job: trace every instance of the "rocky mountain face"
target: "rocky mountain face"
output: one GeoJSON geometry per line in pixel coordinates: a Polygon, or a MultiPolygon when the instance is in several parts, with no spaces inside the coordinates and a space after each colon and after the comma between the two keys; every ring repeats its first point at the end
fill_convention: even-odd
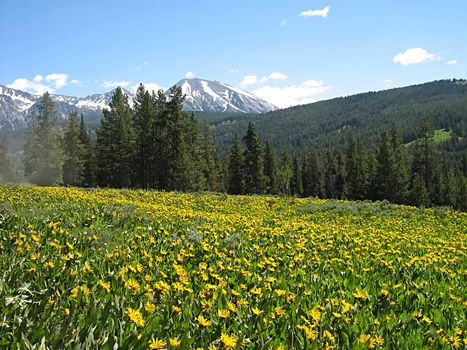
{"type": "Polygon", "coordinates": [[[184,104],[184,108],[191,111],[220,112],[263,113],[278,109],[273,105],[250,93],[220,82],[197,79],[185,79],[175,84],[182,88],[183,92],[186,96],[184,104]]]}
{"type": "MultiPolygon", "coordinates": [[[[250,93],[219,82],[197,79],[184,79],[178,83],[186,97],[183,108],[188,111],[224,112],[263,113],[278,109],[275,106],[250,93]]],[[[37,110],[37,103],[41,96],[0,85],[0,130],[13,130],[24,127],[33,113],[37,110]]],[[[113,91],[102,94],[95,94],[83,98],[60,95],[51,95],[56,107],[58,116],[63,119],[67,118],[72,111],[82,114],[90,124],[96,126],[102,114],[102,109],[108,107],[113,91]]],[[[134,96],[130,91],[124,90],[131,103],[134,96]]],[[[170,95],[170,89],[164,93],[170,95]]]]}

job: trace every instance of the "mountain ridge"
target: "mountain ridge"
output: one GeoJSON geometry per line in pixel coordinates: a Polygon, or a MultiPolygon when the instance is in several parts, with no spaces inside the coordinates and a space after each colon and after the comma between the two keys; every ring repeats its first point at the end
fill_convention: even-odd
{"type": "MultiPolygon", "coordinates": [[[[257,113],[264,113],[278,108],[250,93],[220,82],[201,79],[182,79],[175,85],[181,87],[186,97],[183,108],[187,111],[220,112],[257,113]]],[[[0,129],[8,129],[12,130],[23,127],[37,108],[36,104],[41,96],[27,92],[0,85],[0,129]]],[[[71,112],[75,111],[84,115],[85,119],[95,126],[104,108],[108,108],[114,90],[105,93],[89,95],[85,97],[79,97],[56,94],[50,94],[55,104],[60,119],[66,119],[71,112]]],[[[135,95],[128,90],[123,89],[129,100],[131,106],[132,100],[135,95]]],[[[169,96],[170,89],[163,93],[169,96]]]]}

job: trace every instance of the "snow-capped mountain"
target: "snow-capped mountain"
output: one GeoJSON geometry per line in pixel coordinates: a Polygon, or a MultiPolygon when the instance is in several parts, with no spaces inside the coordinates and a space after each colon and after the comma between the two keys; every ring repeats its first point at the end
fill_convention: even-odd
{"type": "Polygon", "coordinates": [[[253,94],[233,87],[227,84],[215,81],[211,81],[199,79],[184,79],[179,82],[176,85],[182,88],[182,92],[186,95],[184,105],[185,110],[196,111],[223,112],[261,113],[272,111],[278,109],[275,106],[253,94]]]}
{"type": "MultiPolygon", "coordinates": [[[[185,79],[176,84],[181,87],[183,92],[186,96],[183,108],[188,111],[225,112],[262,113],[277,109],[278,108],[250,93],[219,82],[197,79],[185,79]]],[[[0,84],[0,130],[8,130],[20,128],[27,124],[33,113],[37,110],[37,106],[40,96],[7,87],[0,84]]],[[[60,95],[51,95],[59,117],[63,119],[67,118],[71,112],[75,111],[84,115],[85,119],[93,126],[97,126],[102,114],[102,109],[108,107],[112,97],[113,91],[102,94],[95,94],[83,98],[60,95]]],[[[124,89],[124,93],[129,97],[130,106],[134,95],[129,91],[124,89]]],[[[169,89],[165,94],[169,95],[169,89]]]]}
{"type": "MultiPolygon", "coordinates": [[[[20,128],[27,124],[28,120],[38,107],[37,103],[41,96],[0,85],[0,129],[15,129],[20,128]]],[[[58,116],[63,119],[67,118],[71,112],[75,111],[83,115],[88,119],[99,119],[102,113],[102,108],[107,108],[111,100],[113,91],[102,94],[97,94],[81,98],[70,96],[52,94],[51,97],[55,104],[58,116]]],[[[124,89],[124,93],[129,97],[129,101],[132,102],[133,94],[129,91],[124,89]]]]}

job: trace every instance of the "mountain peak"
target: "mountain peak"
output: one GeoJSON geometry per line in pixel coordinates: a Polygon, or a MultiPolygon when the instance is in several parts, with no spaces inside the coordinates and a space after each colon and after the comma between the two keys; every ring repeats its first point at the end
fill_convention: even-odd
{"type": "Polygon", "coordinates": [[[182,88],[182,92],[186,95],[183,109],[193,111],[228,112],[255,113],[263,113],[278,109],[275,106],[251,93],[241,90],[224,83],[197,78],[182,79],[175,85],[182,88]]]}

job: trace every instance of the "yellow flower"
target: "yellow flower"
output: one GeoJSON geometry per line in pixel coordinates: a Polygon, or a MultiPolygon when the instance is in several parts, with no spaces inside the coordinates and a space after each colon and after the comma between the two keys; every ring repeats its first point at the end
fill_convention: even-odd
{"type": "Polygon", "coordinates": [[[218,316],[222,318],[226,318],[229,317],[230,313],[231,312],[227,309],[223,309],[218,311],[218,316]]]}
{"type": "Polygon", "coordinates": [[[361,334],[359,338],[359,340],[361,344],[365,344],[369,343],[369,341],[371,337],[370,335],[361,334]]]}
{"type": "Polygon", "coordinates": [[[65,316],[69,316],[70,314],[70,309],[69,308],[65,308],[64,312],[65,314],[65,316]]]}
{"type": "Polygon", "coordinates": [[[263,313],[263,311],[256,307],[253,307],[252,310],[253,314],[257,316],[263,313]]]}
{"type": "Polygon", "coordinates": [[[197,318],[199,325],[203,327],[209,327],[211,324],[212,323],[211,320],[204,318],[205,317],[201,315],[200,314],[197,318]]]}
{"type": "Polygon", "coordinates": [[[129,280],[125,281],[125,286],[128,290],[129,289],[134,292],[138,292],[140,288],[140,285],[136,280],[132,279],[127,279],[129,280]]]}
{"type": "Polygon", "coordinates": [[[324,336],[330,340],[332,343],[335,339],[335,338],[329,331],[325,330],[324,332],[324,336]]]}
{"type": "Polygon", "coordinates": [[[132,322],[133,322],[139,327],[144,327],[145,323],[145,321],[140,311],[131,308],[127,308],[127,314],[132,322]]]}
{"type": "Polygon", "coordinates": [[[172,307],[172,311],[176,313],[177,314],[181,313],[182,309],[180,307],[173,305],[172,307]]]}
{"type": "Polygon", "coordinates": [[[154,313],[156,308],[155,305],[149,302],[148,301],[145,305],[145,310],[149,313],[154,313]]]}
{"type": "Polygon", "coordinates": [[[110,283],[103,280],[99,280],[99,285],[109,293],[111,288],[110,283]]]}
{"type": "Polygon", "coordinates": [[[158,339],[154,339],[153,336],[149,342],[149,349],[153,350],[162,349],[166,346],[166,342],[162,340],[158,339]]]}
{"type": "Polygon", "coordinates": [[[227,303],[228,309],[232,312],[236,312],[237,310],[237,308],[235,304],[231,302],[229,302],[227,303]]]}
{"type": "Polygon", "coordinates": [[[380,346],[383,346],[384,342],[384,340],[381,336],[377,335],[375,335],[375,339],[376,343],[380,346]]]}
{"type": "Polygon", "coordinates": [[[319,309],[318,308],[314,308],[316,309],[313,309],[310,313],[311,316],[314,321],[317,322],[319,321],[321,317],[321,313],[319,309]]]}
{"type": "Polygon", "coordinates": [[[366,294],[362,291],[358,289],[359,290],[356,290],[353,294],[355,298],[360,299],[366,299],[366,294]]]}
{"type": "Polygon", "coordinates": [[[76,287],[71,290],[71,295],[74,299],[75,298],[78,296],[79,290],[79,286],[76,287]]]}
{"type": "Polygon", "coordinates": [[[236,337],[232,335],[227,335],[229,334],[222,333],[220,339],[226,349],[231,349],[235,348],[236,344],[236,337]]]}
{"type": "Polygon", "coordinates": [[[50,261],[48,261],[44,263],[44,267],[50,268],[50,269],[54,268],[54,263],[50,261]]]}
{"type": "Polygon", "coordinates": [[[176,347],[180,346],[181,342],[181,341],[176,338],[171,338],[170,340],[169,338],[169,343],[172,347],[176,347]]]}

